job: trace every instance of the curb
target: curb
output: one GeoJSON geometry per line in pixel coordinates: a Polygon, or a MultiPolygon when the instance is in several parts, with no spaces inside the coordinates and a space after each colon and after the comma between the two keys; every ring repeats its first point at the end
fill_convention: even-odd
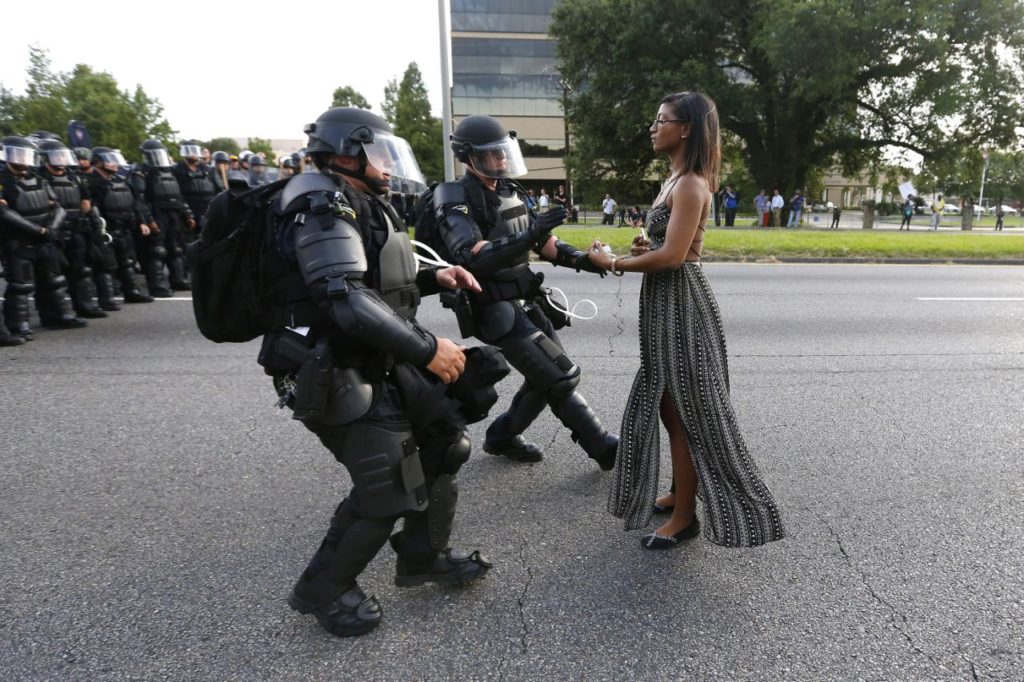
{"type": "Polygon", "coordinates": [[[833,263],[844,264],[934,264],[985,265],[1008,265],[1019,266],[1024,265],[1024,259],[985,259],[954,257],[950,258],[887,258],[853,257],[773,257],[763,258],[720,258],[706,257],[701,260],[706,262],[789,263],[811,263],[826,264],[833,263]]]}

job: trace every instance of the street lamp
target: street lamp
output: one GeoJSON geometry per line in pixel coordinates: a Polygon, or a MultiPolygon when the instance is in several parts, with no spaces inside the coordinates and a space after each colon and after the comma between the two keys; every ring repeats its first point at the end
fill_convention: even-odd
{"type": "Polygon", "coordinates": [[[568,158],[570,151],[570,138],[568,126],[568,116],[567,111],[569,94],[572,89],[569,83],[560,77],[558,82],[563,91],[562,100],[564,135],[564,146],[563,167],[565,171],[566,197],[569,201],[573,197],[571,180],[567,165],[568,158]]]}

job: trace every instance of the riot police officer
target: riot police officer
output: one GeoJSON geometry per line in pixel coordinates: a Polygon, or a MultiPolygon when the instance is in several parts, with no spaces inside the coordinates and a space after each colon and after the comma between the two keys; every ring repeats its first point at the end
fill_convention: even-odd
{"type": "MultiPolygon", "coordinates": [[[[466,399],[453,400],[469,355],[451,340],[434,336],[415,321],[420,295],[437,292],[438,288],[479,287],[463,268],[417,270],[407,231],[386,200],[390,173],[423,181],[412,155],[396,156],[393,152],[409,148],[378,115],[358,108],[329,109],[307,128],[309,150],[321,172],[291,177],[276,201],[275,246],[294,286],[282,297],[282,318],[292,327],[310,327],[305,337],[288,330],[266,336],[260,360],[300,419],[350,472],[354,487],[334,512],[327,535],[295,586],[288,603],[299,612],[313,614],[324,628],[338,636],[364,635],[378,625],[382,613],[377,599],[362,592],[355,579],[388,540],[397,518],[404,517],[403,530],[390,538],[398,556],[395,584],[408,586],[431,582],[459,586],[483,577],[490,565],[478,552],[462,552],[448,547],[457,496],[456,473],[470,455],[470,443],[464,431],[466,399]],[[304,360],[297,368],[290,359],[297,345],[304,360]]],[[[491,386],[484,414],[497,397],[491,386]]]]}
{"type": "MultiPolygon", "coordinates": [[[[172,172],[179,184],[181,193],[194,218],[200,220],[205,213],[212,198],[218,193],[210,167],[202,161],[202,147],[198,142],[190,141],[181,144],[179,148],[181,159],[174,167],[172,172]]],[[[194,237],[195,232],[191,231],[187,234],[190,239],[194,237]]]]}
{"type": "MultiPolygon", "coordinates": [[[[488,116],[470,116],[460,121],[450,141],[456,156],[466,167],[466,174],[456,182],[439,184],[432,195],[437,228],[450,262],[467,267],[478,279],[484,291],[472,300],[476,337],[501,348],[509,363],[525,377],[508,410],[488,427],[483,450],[519,461],[540,461],[544,453],[535,445],[526,441],[521,435],[547,405],[572,434],[573,438],[604,471],[613,468],[618,438],[608,433],[576,390],[581,371],[566,353],[540,300],[540,278],[529,266],[530,250],[555,264],[604,275],[604,271],[590,264],[588,255],[548,234],[551,228],[565,220],[565,209],[559,206],[534,217],[523,201],[521,187],[510,180],[527,172],[515,134],[507,132],[497,120],[488,116]]],[[[566,322],[549,309],[557,322],[566,322]]]]}
{"type": "Polygon", "coordinates": [[[96,278],[99,301],[105,310],[117,310],[116,304],[113,300],[114,285],[112,273],[116,273],[126,303],[148,303],[154,301],[153,297],[141,291],[136,282],[133,264],[136,257],[133,232],[146,237],[151,233],[147,221],[148,215],[146,207],[119,171],[126,164],[120,153],[105,147],[95,147],[92,151],[89,189],[93,204],[105,221],[111,240],[109,245],[102,245],[104,267],[100,277],[96,278]]]}
{"type": "Polygon", "coordinates": [[[223,151],[215,151],[212,155],[212,159],[214,167],[214,171],[211,177],[214,183],[216,194],[228,190],[228,174],[230,170],[231,158],[227,152],[223,151]]]}
{"type": "Polygon", "coordinates": [[[39,143],[42,160],[41,174],[51,186],[59,203],[66,212],[62,241],[63,250],[68,262],[69,291],[73,307],[77,315],[84,318],[104,318],[108,315],[97,304],[97,291],[94,279],[95,270],[93,264],[95,233],[102,233],[103,225],[93,210],[86,187],[76,171],[79,159],[59,140],[49,139],[39,143]]]}
{"type": "Polygon", "coordinates": [[[251,186],[255,187],[267,183],[267,163],[265,158],[262,154],[254,153],[247,158],[248,167],[248,181],[251,186]]]}
{"type": "Polygon", "coordinates": [[[66,214],[56,199],[53,189],[34,170],[39,166],[39,152],[35,144],[24,137],[9,136],[2,139],[6,161],[0,175],[4,205],[0,209],[0,223],[3,229],[2,252],[5,274],[8,284],[5,294],[4,311],[9,332],[30,341],[33,337],[29,319],[29,296],[35,292],[36,305],[43,327],[74,328],[86,326],[86,321],[73,315],[67,299],[66,279],[61,272],[61,257],[57,244],[66,214]]]}
{"type": "Polygon", "coordinates": [[[170,297],[173,290],[190,290],[184,257],[187,230],[194,230],[196,225],[192,212],[182,195],[179,184],[171,170],[172,164],[171,159],[165,148],[158,140],[151,139],[144,141],[140,147],[143,157],[142,163],[135,166],[129,176],[129,183],[138,196],[142,197],[148,211],[149,235],[135,235],[141,238],[136,244],[150,293],[157,297],[170,297]],[[165,262],[170,275],[169,280],[164,271],[165,262]]]}
{"type": "MultiPolygon", "coordinates": [[[[3,313],[3,306],[0,306],[0,347],[5,347],[23,345],[26,340],[20,336],[11,334],[7,326],[3,313]]],[[[2,145],[0,145],[0,165],[4,164],[6,160],[2,145]]],[[[0,214],[0,241],[2,241],[4,234],[4,228],[2,218],[0,214]]],[[[0,212],[6,209],[6,202],[0,197],[0,212]]],[[[2,186],[0,186],[0,196],[2,196],[2,186]]],[[[2,272],[0,272],[0,277],[2,277],[2,272]]]]}

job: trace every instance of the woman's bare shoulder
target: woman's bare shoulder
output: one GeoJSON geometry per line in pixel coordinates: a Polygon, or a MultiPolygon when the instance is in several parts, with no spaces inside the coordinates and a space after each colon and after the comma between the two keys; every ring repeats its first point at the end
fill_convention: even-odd
{"type": "Polygon", "coordinates": [[[710,192],[707,181],[702,177],[694,173],[687,173],[679,178],[672,189],[671,194],[673,202],[680,201],[687,203],[696,203],[701,204],[706,201],[710,192]]]}

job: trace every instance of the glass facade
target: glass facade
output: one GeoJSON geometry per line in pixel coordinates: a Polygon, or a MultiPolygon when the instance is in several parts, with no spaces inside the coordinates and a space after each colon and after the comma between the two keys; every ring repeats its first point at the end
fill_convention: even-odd
{"type": "Polygon", "coordinates": [[[551,13],[558,0],[451,0],[451,31],[513,33],[547,33],[551,20],[551,13]]]}
{"type": "Polygon", "coordinates": [[[551,13],[559,0],[451,0],[452,113],[457,118],[475,114],[484,114],[516,120],[505,122],[506,128],[517,130],[524,157],[549,160],[529,164],[541,177],[529,181],[550,183],[564,176],[561,161],[565,154],[562,100],[564,94],[556,68],[556,44],[547,35],[551,22],[551,13]]]}
{"type": "Polygon", "coordinates": [[[453,112],[456,116],[480,113],[502,116],[562,116],[562,90],[555,68],[555,46],[553,41],[544,39],[480,38],[452,37],[453,112]]]}

